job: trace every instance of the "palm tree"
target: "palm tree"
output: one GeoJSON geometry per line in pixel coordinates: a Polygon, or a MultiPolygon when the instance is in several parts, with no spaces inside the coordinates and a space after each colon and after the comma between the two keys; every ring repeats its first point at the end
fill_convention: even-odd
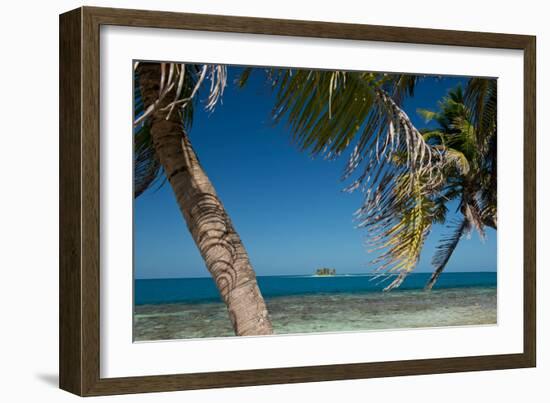
{"type": "Polygon", "coordinates": [[[246,250],[213,186],[200,163],[192,146],[188,133],[193,118],[193,103],[203,83],[208,79],[211,84],[206,108],[211,110],[222,95],[226,80],[226,70],[224,66],[208,65],[179,65],[171,63],[148,63],[140,62],[135,68],[134,139],[134,196],[138,197],[161,177],[167,180],[173,191],[184,219],[226,306],[236,335],[260,335],[272,333],[272,326],[265,302],[261,294],[246,250]]]}
{"type": "MultiPolygon", "coordinates": [[[[496,167],[496,80],[471,79],[469,83],[467,95],[472,105],[480,108],[477,113],[478,120],[467,105],[467,99],[460,85],[452,91],[439,103],[439,111],[419,110],[427,121],[434,120],[438,126],[435,130],[424,130],[424,136],[437,148],[443,149],[455,156],[461,162],[453,169],[447,169],[445,173],[445,183],[438,197],[444,205],[452,200],[459,200],[459,209],[462,216],[454,225],[453,232],[440,242],[432,262],[435,269],[425,289],[431,289],[449,261],[461,238],[475,228],[484,239],[485,227],[497,228],[496,167]],[[475,121],[479,122],[477,129],[475,121]],[[478,105],[480,98],[482,103],[478,105]]],[[[447,211],[442,206],[442,219],[447,211]]]]}
{"type": "MultiPolygon", "coordinates": [[[[275,94],[274,119],[279,122],[285,119],[290,128],[293,140],[303,152],[333,160],[347,152],[349,158],[341,179],[355,178],[345,190],[351,192],[360,189],[365,193],[363,204],[356,213],[358,227],[368,229],[370,250],[378,255],[371,263],[380,275],[389,274],[395,277],[385,290],[396,288],[417,265],[424,242],[434,223],[445,221],[448,199],[462,196],[461,211],[466,220],[457,229],[461,236],[473,225],[481,231],[484,225],[496,226],[496,81],[474,78],[469,81],[467,95],[469,108],[463,106],[456,118],[449,116],[449,123],[442,130],[423,133],[416,129],[401,107],[403,99],[414,94],[415,85],[421,77],[413,75],[359,72],[268,69],[267,75],[275,94]],[[450,143],[441,141],[445,135],[456,135],[450,143]],[[471,142],[458,144],[458,137],[471,138],[471,142]],[[464,147],[478,147],[477,153],[464,147]],[[462,184],[453,183],[458,177],[462,184]]],[[[428,287],[432,287],[459,241],[454,236],[442,241],[435,259],[436,269],[428,287]]],[[[240,86],[245,84],[252,70],[247,68],[241,77],[240,86]]]]}

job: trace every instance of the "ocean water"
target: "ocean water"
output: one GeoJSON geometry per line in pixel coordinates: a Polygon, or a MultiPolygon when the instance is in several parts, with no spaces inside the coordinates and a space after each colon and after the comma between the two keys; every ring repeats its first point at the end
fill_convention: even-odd
{"type": "MultiPolygon", "coordinates": [[[[497,302],[496,273],[492,272],[443,273],[432,292],[425,292],[423,288],[429,277],[429,273],[414,273],[408,276],[400,288],[389,293],[381,291],[387,283],[380,283],[380,279],[374,280],[372,275],[298,276],[258,276],[258,282],[269,309],[275,334],[284,334],[353,331],[365,330],[497,324],[497,302]]],[[[135,280],[134,299],[134,340],[139,341],[234,336],[225,306],[221,301],[212,278],[184,278],[180,279],[161,279],[135,280]]]]}

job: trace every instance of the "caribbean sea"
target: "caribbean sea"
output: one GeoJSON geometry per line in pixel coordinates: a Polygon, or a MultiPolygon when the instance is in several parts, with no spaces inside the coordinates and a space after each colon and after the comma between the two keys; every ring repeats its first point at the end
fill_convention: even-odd
{"type": "MultiPolygon", "coordinates": [[[[399,288],[390,292],[382,292],[387,282],[382,282],[371,275],[301,276],[258,276],[258,283],[268,306],[275,334],[309,333],[393,329],[497,324],[497,272],[453,272],[442,274],[434,289],[429,292],[422,290],[429,278],[430,273],[412,273],[399,288]]],[[[134,290],[134,340],[139,341],[234,336],[227,311],[211,278],[181,278],[177,279],[136,279],[134,290]]]]}

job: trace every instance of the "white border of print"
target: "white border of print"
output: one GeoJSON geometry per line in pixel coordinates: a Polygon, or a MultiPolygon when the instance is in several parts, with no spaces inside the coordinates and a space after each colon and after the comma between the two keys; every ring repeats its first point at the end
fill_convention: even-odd
{"type": "Polygon", "coordinates": [[[243,34],[213,33],[179,30],[102,26],[100,34],[101,63],[100,138],[101,147],[100,220],[101,245],[100,268],[100,377],[118,377],[351,363],[518,353],[523,351],[523,191],[523,93],[523,51],[340,40],[317,39],[243,34]],[[498,243],[498,326],[485,326],[276,336],[181,340],[166,342],[132,343],[132,95],[132,63],[133,59],[271,66],[288,66],[336,69],[486,76],[498,77],[499,176],[507,179],[499,182],[498,193],[499,218],[498,243]]]}

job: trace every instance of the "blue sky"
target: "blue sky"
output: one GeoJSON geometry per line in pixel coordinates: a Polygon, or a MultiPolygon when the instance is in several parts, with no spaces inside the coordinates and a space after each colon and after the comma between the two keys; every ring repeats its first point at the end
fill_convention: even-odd
{"type": "MultiPolygon", "coordinates": [[[[318,267],[333,267],[340,273],[364,273],[370,270],[368,263],[374,256],[367,253],[364,241],[369,235],[367,231],[354,228],[353,213],[361,204],[362,195],[358,192],[350,194],[341,191],[346,184],[339,179],[346,160],[327,161],[320,158],[313,159],[290,142],[289,132],[285,124],[273,125],[270,114],[273,101],[271,90],[264,85],[261,74],[253,74],[245,89],[237,89],[233,82],[240,70],[236,68],[229,68],[229,84],[224,95],[222,104],[218,104],[213,114],[197,108],[190,137],[198,156],[244,243],[257,274],[264,275],[311,274],[318,267]]],[[[166,184],[158,190],[149,190],[134,202],[134,264],[136,278],[205,277],[209,275],[180,213],[170,186],[166,184]]],[[[474,232],[470,239],[463,239],[447,266],[447,271],[496,271],[496,232],[488,228],[486,240],[482,242],[474,232]]],[[[421,128],[427,126],[416,112],[417,108],[435,108],[439,99],[449,90],[466,79],[458,77],[425,78],[417,85],[414,98],[409,98],[404,107],[416,126],[421,128]]],[[[417,271],[432,271],[430,262],[439,238],[450,231],[445,225],[436,225],[425,244],[417,271]]],[[[448,222],[454,218],[455,205],[450,207],[448,222]]]]}

